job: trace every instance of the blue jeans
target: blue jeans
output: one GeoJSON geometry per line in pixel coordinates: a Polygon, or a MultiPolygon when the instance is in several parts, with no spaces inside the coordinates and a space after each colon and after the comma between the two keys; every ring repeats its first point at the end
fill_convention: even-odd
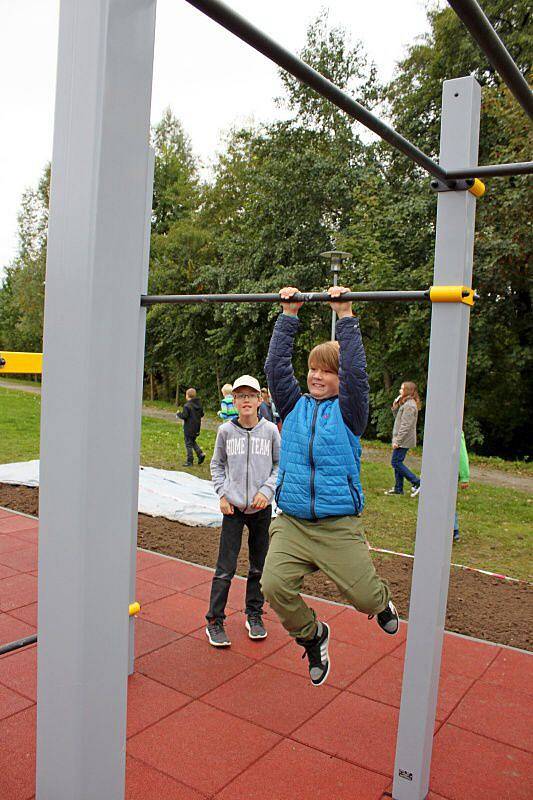
{"type": "Polygon", "coordinates": [[[406,479],[415,487],[420,484],[420,478],[408,469],[403,462],[409,449],[399,447],[393,449],[392,453],[391,464],[394,470],[395,476],[395,491],[398,493],[403,493],[404,483],[404,478],[406,479]]]}

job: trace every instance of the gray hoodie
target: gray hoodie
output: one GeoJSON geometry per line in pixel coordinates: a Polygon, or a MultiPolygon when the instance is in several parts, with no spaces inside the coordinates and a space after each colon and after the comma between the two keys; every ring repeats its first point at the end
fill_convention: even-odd
{"type": "Polygon", "coordinates": [[[253,429],[247,430],[231,422],[224,423],[219,428],[210,467],[214,487],[219,497],[223,496],[234,506],[245,513],[256,513],[257,509],[251,507],[251,503],[256,493],[261,492],[270,502],[273,498],[277,479],[280,444],[280,436],[276,425],[264,419],[260,419],[253,429]]]}

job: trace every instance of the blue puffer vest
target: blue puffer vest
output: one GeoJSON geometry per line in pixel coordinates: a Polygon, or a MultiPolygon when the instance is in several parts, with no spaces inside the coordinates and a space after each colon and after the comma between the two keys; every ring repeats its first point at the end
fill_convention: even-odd
{"type": "Polygon", "coordinates": [[[304,394],[284,421],[276,498],[276,502],[282,511],[299,518],[314,520],[330,516],[360,514],[364,505],[364,496],[359,478],[361,449],[359,437],[354,435],[343,421],[338,398],[318,401],[304,394]]]}

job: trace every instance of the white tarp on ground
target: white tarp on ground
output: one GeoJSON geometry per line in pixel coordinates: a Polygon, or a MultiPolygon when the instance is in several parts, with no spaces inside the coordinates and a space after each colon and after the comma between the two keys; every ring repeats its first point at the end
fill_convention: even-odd
{"type": "MultiPolygon", "coordinates": [[[[204,480],[187,473],[146,467],[139,467],[139,512],[152,516],[158,516],[192,526],[219,527],[222,523],[222,515],[219,508],[219,501],[210,481],[204,480]]],[[[0,465],[0,483],[23,485],[34,487],[39,487],[39,460],[0,465]]]]}

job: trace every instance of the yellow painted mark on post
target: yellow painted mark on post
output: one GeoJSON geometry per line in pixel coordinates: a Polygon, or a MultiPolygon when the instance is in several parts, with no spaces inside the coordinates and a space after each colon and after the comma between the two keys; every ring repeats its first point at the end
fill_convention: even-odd
{"type": "Polygon", "coordinates": [[[140,611],[141,607],[139,602],[135,601],[129,605],[129,616],[133,616],[137,615],[140,611]]]}
{"type": "Polygon", "coordinates": [[[474,184],[467,190],[477,198],[481,198],[484,194],[486,189],[485,185],[482,181],[475,177],[474,184]]]}
{"type": "Polygon", "coordinates": [[[448,303],[455,302],[460,302],[472,306],[474,305],[474,290],[468,287],[462,286],[432,286],[430,289],[430,302],[444,302],[448,303]]]}
{"type": "Polygon", "coordinates": [[[42,373],[42,353],[12,352],[0,351],[0,374],[4,373],[17,374],[38,374],[42,373]]]}

